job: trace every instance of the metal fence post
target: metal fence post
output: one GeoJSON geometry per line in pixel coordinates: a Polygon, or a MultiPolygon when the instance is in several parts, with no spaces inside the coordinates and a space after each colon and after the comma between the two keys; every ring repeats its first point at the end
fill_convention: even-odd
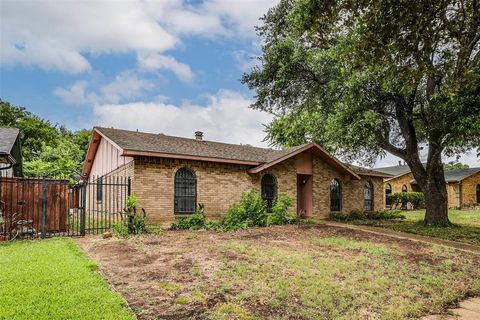
{"type": "Polygon", "coordinates": [[[86,195],[87,183],[85,182],[80,186],[79,191],[80,200],[82,204],[82,207],[80,211],[80,234],[81,236],[85,236],[85,230],[86,210],[86,195]]]}
{"type": "Polygon", "coordinates": [[[128,177],[127,184],[128,188],[127,186],[127,193],[129,197],[131,194],[131,177],[128,177]]]}
{"type": "Polygon", "coordinates": [[[41,238],[45,238],[46,237],[47,217],[47,186],[45,177],[43,177],[42,182],[42,190],[43,188],[42,197],[42,223],[41,234],[41,238]]]}

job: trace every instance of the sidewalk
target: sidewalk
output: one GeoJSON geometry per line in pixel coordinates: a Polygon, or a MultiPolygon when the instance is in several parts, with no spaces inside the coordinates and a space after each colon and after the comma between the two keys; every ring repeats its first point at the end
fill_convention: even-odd
{"type": "Polygon", "coordinates": [[[480,319],[480,298],[473,298],[464,301],[460,303],[458,308],[454,309],[448,309],[452,314],[451,316],[439,315],[432,315],[421,318],[421,320],[454,320],[452,319],[461,320],[476,320],[480,319]]]}

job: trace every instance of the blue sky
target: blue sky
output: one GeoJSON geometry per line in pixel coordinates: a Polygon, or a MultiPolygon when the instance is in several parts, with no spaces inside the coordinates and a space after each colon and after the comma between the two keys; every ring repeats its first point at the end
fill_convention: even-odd
{"type": "MultiPolygon", "coordinates": [[[[254,26],[260,24],[258,19],[278,0],[210,0],[198,1],[166,0],[78,1],[18,1],[2,0],[0,6],[0,98],[16,105],[24,106],[30,111],[55,123],[63,124],[72,129],[90,128],[97,125],[191,137],[196,130],[205,131],[205,139],[265,146],[263,125],[272,119],[272,115],[249,109],[254,94],[238,81],[256,62],[251,58],[260,54],[261,43],[254,31],[254,26]]],[[[378,165],[396,164],[397,159],[390,156],[379,160],[378,165]]],[[[476,157],[471,154],[463,156],[462,160],[473,165],[478,164],[476,157]]]]}

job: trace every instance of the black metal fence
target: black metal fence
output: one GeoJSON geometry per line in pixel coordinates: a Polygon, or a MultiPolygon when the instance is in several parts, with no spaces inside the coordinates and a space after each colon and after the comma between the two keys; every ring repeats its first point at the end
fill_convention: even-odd
{"type": "Polygon", "coordinates": [[[124,211],[131,188],[131,182],[129,177],[119,176],[99,177],[93,181],[81,184],[71,185],[68,180],[49,179],[0,177],[0,240],[22,239],[27,238],[63,236],[82,236],[86,234],[98,234],[111,229],[114,224],[122,220],[124,211]]]}

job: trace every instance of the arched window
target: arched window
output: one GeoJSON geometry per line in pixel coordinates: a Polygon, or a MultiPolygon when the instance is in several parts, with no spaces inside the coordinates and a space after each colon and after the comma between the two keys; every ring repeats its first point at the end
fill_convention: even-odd
{"type": "Polygon", "coordinates": [[[336,179],[332,179],[330,185],[330,210],[333,211],[341,211],[342,193],[340,181],[336,179]]]}
{"type": "Polygon", "coordinates": [[[373,186],[371,182],[367,181],[364,186],[364,210],[367,211],[372,211],[374,210],[373,201],[373,186]]]}
{"type": "Polygon", "coordinates": [[[477,204],[480,204],[480,184],[477,184],[476,189],[476,198],[477,198],[476,200],[477,204]]]}
{"type": "Polygon", "coordinates": [[[391,200],[389,196],[390,195],[392,194],[392,187],[388,182],[385,186],[385,193],[386,201],[386,205],[389,206],[391,205],[391,200]]]}
{"type": "Polygon", "coordinates": [[[402,188],[402,192],[408,192],[408,189],[406,185],[403,185],[402,188]]]}
{"type": "Polygon", "coordinates": [[[262,177],[261,184],[261,191],[262,199],[266,201],[267,203],[267,212],[271,214],[272,210],[273,203],[277,195],[277,187],[276,178],[271,174],[266,174],[262,177]]]}
{"type": "Polygon", "coordinates": [[[174,188],[174,212],[181,214],[187,214],[194,213],[196,210],[197,193],[196,186],[197,183],[195,173],[191,170],[187,168],[182,168],[177,171],[175,175],[174,188]]]}

